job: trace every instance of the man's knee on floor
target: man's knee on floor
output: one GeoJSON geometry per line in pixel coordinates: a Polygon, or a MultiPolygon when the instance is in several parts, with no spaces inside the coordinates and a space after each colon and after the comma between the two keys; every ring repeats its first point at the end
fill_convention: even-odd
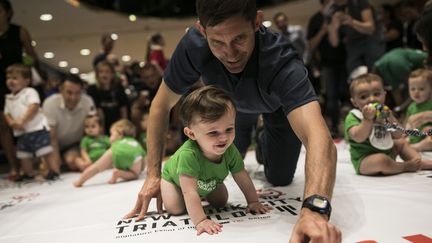
{"type": "Polygon", "coordinates": [[[286,186],[291,184],[293,180],[293,176],[284,175],[272,176],[267,176],[266,174],[267,181],[273,185],[274,186],[286,186]]]}

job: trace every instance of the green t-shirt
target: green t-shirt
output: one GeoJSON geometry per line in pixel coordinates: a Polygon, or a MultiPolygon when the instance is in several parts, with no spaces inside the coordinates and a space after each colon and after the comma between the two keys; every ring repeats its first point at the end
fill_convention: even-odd
{"type": "Polygon", "coordinates": [[[89,156],[91,161],[94,162],[100,158],[110,146],[109,136],[103,135],[101,136],[95,137],[85,136],[81,139],[80,146],[81,149],[85,149],[87,152],[89,156]]]}
{"type": "Polygon", "coordinates": [[[362,159],[367,156],[371,154],[378,153],[383,153],[393,158],[395,157],[392,147],[391,149],[383,150],[374,147],[370,142],[369,138],[364,141],[360,143],[353,140],[349,135],[349,129],[360,124],[362,119],[358,118],[353,112],[355,109],[349,112],[345,120],[344,125],[344,133],[345,139],[349,144],[349,149],[352,163],[357,174],[360,174],[359,170],[362,159]]]}
{"type": "Polygon", "coordinates": [[[224,179],[228,176],[229,172],[233,174],[240,172],[244,169],[244,163],[242,157],[237,149],[234,145],[229,146],[223,155],[223,156],[219,164],[208,160],[203,154],[197,143],[190,139],[185,142],[165,164],[162,173],[162,178],[180,187],[179,176],[181,174],[190,176],[197,179],[198,188],[197,189],[198,193],[201,197],[205,197],[215,189],[217,185],[223,183],[224,179]]]}
{"type": "Polygon", "coordinates": [[[111,145],[113,165],[115,169],[116,168],[122,170],[129,170],[137,159],[146,155],[146,153],[139,143],[134,138],[130,137],[124,137],[121,139],[116,141],[111,145]]]}
{"type": "MultiPolygon", "coordinates": [[[[428,111],[432,111],[432,100],[430,100],[421,104],[417,104],[414,102],[411,103],[408,108],[406,114],[407,118],[413,115],[423,112],[428,111]]],[[[412,144],[418,143],[419,142],[425,138],[427,136],[410,136],[409,138],[409,142],[412,144]]],[[[415,128],[418,129],[420,131],[424,130],[422,129],[428,126],[432,126],[432,123],[430,122],[422,124],[420,127],[415,128]]]]}
{"type": "Polygon", "coordinates": [[[385,85],[391,85],[393,89],[397,89],[399,85],[405,83],[408,78],[411,71],[420,68],[424,66],[424,62],[428,55],[426,52],[420,50],[405,48],[396,48],[384,54],[379,60],[374,63],[374,66],[379,75],[383,78],[385,85]]]}

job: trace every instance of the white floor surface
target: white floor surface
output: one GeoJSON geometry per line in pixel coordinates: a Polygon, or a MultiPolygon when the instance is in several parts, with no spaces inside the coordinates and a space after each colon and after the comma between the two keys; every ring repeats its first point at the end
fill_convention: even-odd
{"type": "MultiPolygon", "coordinates": [[[[226,184],[230,194],[228,206],[220,211],[206,207],[206,211],[211,218],[223,224],[223,233],[211,236],[204,234],[198,237],[187,215],[175,217],[167,215],[150,214],[144,221],[122,220],[120,218],[133,207],[137,194],[143,183],[144,175],[139,180],[111,185],[106,184],[111,172],[107,171],[99,174],[90,180],[81,188],[73,188],[72,183],[80,175],[76,173],[63,174],[60,180],[53,182],[12,183],[5,180],[0,180],[0,242],[63,242],[112,242],[116,243],[131,242],[188,242],[234,242],[238,243],[269,242],[275,243],[288,241],[300,208],[304,182],[304,165],[305,151],[302,151],[294,181],[291,186],[272,188],[263,178],[262,167],[256,164],[253,152],[248,153],[245,162],[257,189],[263,189],[267,196],[260,199],[275,207],[271,213],[262,215],[245,214],[242,208],[245,204],[244,197],[231,177],[227,177],[226,184]]],[[[338,160],[337,177],[332,204],[333,210],[331,221],[343,231],[343,242],[364,242],[397,243],[401,242],[432,243],[432,171],[424,171],[385,177],[366,177],[356,175],[349,160],[348,147],[342,142],[338,144],[338,160]]],[[[155,211],[155,201],[151,201],[150,210],[155,211]]]]}

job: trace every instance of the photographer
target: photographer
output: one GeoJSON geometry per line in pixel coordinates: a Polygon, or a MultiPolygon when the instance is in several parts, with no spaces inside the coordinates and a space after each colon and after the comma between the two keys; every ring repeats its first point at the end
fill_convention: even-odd
{"type": "Polygon", "coordinates": [[[345,44],[341,42],[338,46],[334,47],[330,44],[328,37],[328,22],[330,22],[332,14],[337,10],[338,5],[332,4],[332,0],[320,0],[321,5],[321,9],[312,16],[309,21],[307,31],[307,38],[313,62],[319,66],[320,70],[320,83],[324,86],[325,106],[325,114],[328,118],[330,130],[333,137],[337,137],[341,135],[338,128],[340,117],[341,104],[348,103],[349,101],[347,79],[347,75],[345,66],[346,60],[345,44]]]}
{"type": "Polygon", "coordinates": [[[340,42],[344,42],[346,46],[347,56],[346,66],[349,73],[350,73],[356,68],[363,65],[367,66],[369,71],[371,70],[375,61],[384,54],[385,48],[383,43],[380,39],[379,29],[375,19],[373,10],[368,0],[335,0],[334,6],[329,7],[335,12],[331,16],[331,21],[329,24],[329,38],[330,42],[334,47],[338,46],[340,42]]]}

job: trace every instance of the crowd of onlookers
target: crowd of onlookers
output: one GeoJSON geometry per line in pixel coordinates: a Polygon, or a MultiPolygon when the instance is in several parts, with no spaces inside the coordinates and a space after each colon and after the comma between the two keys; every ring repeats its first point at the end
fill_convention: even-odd
{"type": "MultiPolygon", "coordinates": [[[[113,150],[115,154],[119,151],[116,144],[130,143],[125,141],[126,138],[135,138],[143,158],[145,154],[147,122],[150,104],[162,80],[163,71],[168,62],[163,52],[164,42],[163,36],[158,33],[149,38],[147,55],[144,65],[136,61],[123,67],[113,52],[115,41],[109,33],[101,36],[102,51],[94,57],[93,64],[94,72],[85,81],[74,75],[66,74],[61,76],[48,74],[38,68],[35,72],[40,74],[45,81],[40,85],[34,85],[34,68],[39,63],[38,58],[31,45],[25,50],[27,54],[33,54],[33,65],[23,64],[23,60],[3,55],[9,61],[1,60],[4,76],[2,83],[2,130],[2,147],[10,166],[9,179],[14,181],[31,180],[36,176],[33,170],[35,159],[40,163],[40,173],[46,180],[55,180],[63,171],[83,171],[102,157],[107,150],[113,150]],[[111,139],[113,132],[123,139],[116,139],[111,139]],[[121,143],[114,142],[121,140],[121,143]]],[[[13,42],[21,43],[16,49],[25,48],[31,39],[24,27],[10,23],[13,8],[8,0],[1,0],[0,7],[1,26],[7,26],[8,30],[13,29],[16,36],[9,34],[0,45],[3,54],[3,47],[10,48],[13,42]],[[26,31],[29,40],[21,38],[20,31],[26,31]]],[[[169,135],[167,137],[166,153],[170,154],[178,148],[181,142],[180,128],[176,112],[173,110],[169,135]]],[[[131,175],[119,176],[124,179],[131,175]]],[[[143,170],[142,165],[136,170],[143,170]]]]}
{"type": "Polygon", "coordinates": [[[423,51],[422,44],[417,37],[415,29],[416,21],[420,18],[425,1],[414,1],[406,0],[393,4],[383,4],[379,6],[371,6],[372,1],[321,0],[321,10],[311,17],[307,28],[308,52],[307,63],[310,69],[311,80],[315,83],[316,89],[323,99],[323,109],[333,136],[338,137],[342,135],[341,123],[351,106],[350,97],[348,90],[349,84],[354,77],[367,72],[376,73],[382,77],[387,91],[386,104],[399,111],[405,107],[399,107],[405,105],[409,97],[407,84],[409,73],[415,69],[424,67],[428,54],[423,51]]]}
{"type": "MultiPolygon", "coordinates": [[[[37,91],[29,86],[32,82],[31,68],[13,63],[23,63],[21,52],[20,57],[6,56],[8,61],[0,60],[3,78],[0,83],[5,102],[1,125],[1,144],[11,167],[10,180],[24,180],[34,178],[32,158],[36,157],[42,160],[41,173],[48,180],[56,179],[62,171],[84,171],[103,156],[105,152],[112,149],[110,162],[115,160],[113,144],[127,137],[135,139],[143,150],[136,152],[145,158],[147,121],[151,102],[162,80],[164,71],[169,61],[163,52],[164,40],[162,34],[155,34],[149,39],[145,65],[135,62],[123,67],[112,52],[115,42],[110,35],[102,35],[102,52],[93,58],[94,77],[84,81],[73,75],[67,75],[60,79],[43,75],[44,71],[39,69],[37,56],[29,43],[30,36],[26,28],[10,23],[13,11],[8,0],[0,0],[0,33],[3,28],[16,34],[8,36],[12,39],[0,42],[0,48],[5,47],[23,50],[33,58],[33,65],[46,81],[37,91]],[[12,130],[16,140],[9,134],[12,130]],[[17,157],[21,162],[18,167],[17,157]],[[15,48],[16,42],[21,43],[15,48]]],[[[324,116],[334,138],[340,138],[345,134],[345,138],[355,137],[353,141],[362,141],[356,135],[349,133],[343,122],[346,116],[355,115],[350,113],[351,108],[359,108],[361,119],[372,112],[363,110],[360,104],[355,103],[358,85],[354,81],[369,84],[378,81],[382,86],[379,98],[372,101],[385,104],[396,113],[394,117],[409,128],[424,130],[431,128],[422,122],[427,115],[420,117],[417,113],[431,111],[430,98],[432,91],[432,73],[427,68],[430,63],[430,55],[424,48],[416,33],[416,23],[425,9],[425,1],[404,0],[397,3],[374,6],[367,0],[319,0],[322,8],[309,19],[306,31],[299,25],[290,25],[285,13],[277,13],[273,19],[275,29],[288,37],[308,68],[310,78],[320,99],[324,116]],[[379,76],[364,78],[366,73],[374,73],[379,76]],[[409,117],[404,123],[406,109],[409,117]]],[[[172,154],[184,140],[177,107],[171,112],[169,133],[166,139],[166,154],[172,154]]],[[[415,151],[432,150],[429,139],[409,138],[415,151]]],[[[135,178],[137,171],[142,170],[141,166],[131,175],[113,176],[111,183],[119,177],[124,179],[135,178]]],[[[132,160],[131,164],[115,167],[129,169],[136,164],[132,160]]],[[[416,156],[409,150],[408,160],[416,160],[416,156]]],[[[418,160],[408,170],[419,165],[418,160]]],[[[424,162],[423,168],[428,168],[428,162],[424,162]]],[[[105,162],[103,168],[113,163],[105,162]]],[[[356,168],[358,173],[362,168],[356,168]]]]}

